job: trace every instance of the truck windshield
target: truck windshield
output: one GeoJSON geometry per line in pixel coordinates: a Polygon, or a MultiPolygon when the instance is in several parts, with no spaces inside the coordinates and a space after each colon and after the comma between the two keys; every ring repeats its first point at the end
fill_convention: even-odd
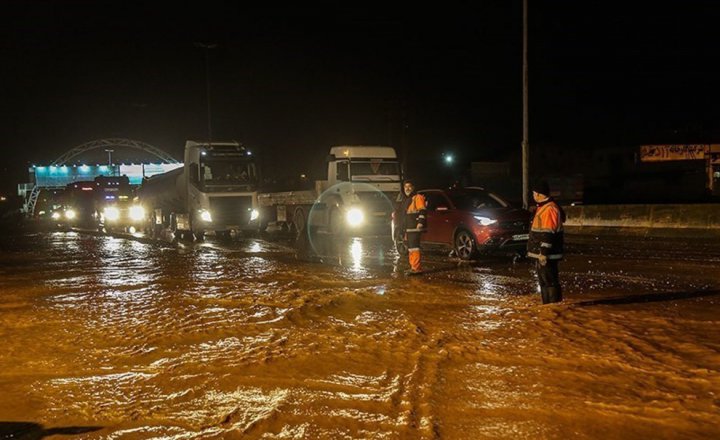
{"type": "Polygon", "coordinates": [[[201,161],[200,172],[200,179],[203,185],[208,186],[230,186],[255,184],[257,180],[255,168],[255,164],[252,162],[237,160],[230,161],[226,159],[211,160],[201,161]]]}
{"type": "Polygon", "coordinates": [[[353,159],[348,167],[348,161],[338,161],[337,166],[338,174],[337,179],[343,181],[349,181],[351,177],[361,176],[370,178],[383,176],[389,180],[398,181],[400,174],[400,170],[399,163],[394,160],[368,159],[353,159]],[[390,179],[390,177],[397,177],[396,179],[390,179]]]}

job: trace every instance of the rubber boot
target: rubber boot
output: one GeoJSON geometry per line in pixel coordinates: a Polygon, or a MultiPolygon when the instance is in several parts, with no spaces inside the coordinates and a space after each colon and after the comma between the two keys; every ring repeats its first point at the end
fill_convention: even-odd
{"type": "Polygon", "coordinates": [[[548,302],[550,303],[554,303],[561,302],[562,300],[562,295],[561,291],[559,287],[548,287],[547,290],[548,302]]]}
{"type": "Polygon", "coordinates": [[[411,249],[413,250],[409,250],[409,262],[411,267],[410,274],[418,274],[422,273],[421,262],[421,255],[420,250],[416,249],[411,249]]]}
{"type": "Polygon", "coordinates": [[[543,304],[548,304],[550,301],[548,292],[548,288],[544,286],[540,286],[542,301],[543,304]]]}

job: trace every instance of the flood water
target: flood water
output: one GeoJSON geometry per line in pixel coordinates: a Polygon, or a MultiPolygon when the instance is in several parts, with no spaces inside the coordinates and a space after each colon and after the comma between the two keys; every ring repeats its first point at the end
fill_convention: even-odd
{"type": "Polygon", "coordinates": [[[559,305],[541,306],[528,263],[505,257],[484,258],[471,264],[449,259],[443,251],[427,252],[425,276],[405,277],[406,263],[385,239],[365,238],[325,244],[319,255],[295,248],[286,239],[241,238],[233,242],[165,243],[74,232],[51,232],[0,236],[0,434],[14,433],[28,438],[177,439],[215,438],[326,439],[720,438],[720,244],[569,236],[568,257],[560,266],[566,301],[559,305]]]}

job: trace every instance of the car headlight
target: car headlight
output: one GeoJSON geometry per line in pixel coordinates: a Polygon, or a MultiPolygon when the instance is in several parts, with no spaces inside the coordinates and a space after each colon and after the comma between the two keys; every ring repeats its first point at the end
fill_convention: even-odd
{"type": "Polygon", "coordinates": [[[201,210],[200,213],[200,219],[205,222],[212,222],[212,218],[211,213],[207,210],[201,210]]]}
{"type": "Polygon", "coordinates": [[[252,221],[257,220],[259,217],[259,211],[255,209],[253,209],[251,210],[250,221],[252,221]]]}
{"type": "Polygon", "coordinates": [[[347,223],[351,226],[356,227],[360,225],[364,222],[364,214],[362,210],[358,208],[351,208],[346,215],[346,219],[347,223]]]}
{"type": "Polygon", "coordinates": [[[106,207],[103,211],[103,215],[106,220],[110,221],[114,221],[118,220],[120,216],[120,212],[118,208],[114,207],[106,207]]]}
{"type": "Polygon", "coordinates": [[[60,219],[61,215],[61,214],[57,212],[53,212],[51,216],[52,219],[56,220],[60,219]]]}
{"type": "Polygon", "coordinates": [[[65,211],[65,217],[70,220],[74,219],[76,217],[76,213],[74,210],[70,209],[69,209],[65,211]]]}
{"type": "Polygon", "coordinates": [[[138,221],[143,220],[145,217],[145,210],[142,206],[136,205],[135,205],[130,208],[129,212],[129,216],[131,220],[138,221]]]}
{"type": "Polygon", "coordinates": [[[482,216],[474,216],[474,217],[480,224],[484,226],[488,226],[497,223],[497,219],[492,219],[488,217],[482,216]]]}

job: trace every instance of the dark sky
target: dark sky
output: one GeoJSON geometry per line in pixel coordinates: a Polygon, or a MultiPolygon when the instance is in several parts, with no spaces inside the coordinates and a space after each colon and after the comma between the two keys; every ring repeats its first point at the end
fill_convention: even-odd
{"type": "MultiPolygon", "coordinates": [[[[29,162],[48,163],[77,144],[100,138],[125,137],[144,141],[179,156],[185,140],[207,137],[205,54],[194,42],[217,43],[209,58],[213,139],[237,139],[266,157],[280,162],[279,171],[300,171],[322,162],[329,146],[350,143],[402,145],[401,126],[406,125],[404,140],[410,154],[438,157],[445,151],[454,151],[465,160],[499,158],[518,153],[522,134],[522,1],[508,0],[442,3],[423,8],[364,4],[365,8],[266,8],[207,2],[187,3],[22,0],[3,2],[4,24],[0,30],[0,81],[5,181],[29,162]]],[[[556,144],[570,149],[649,143],[720,141],[718,74],[720,3],[713,1],[671,1],[661,6],[659,2],[530,0],[531,145],[556,144]]]]}

